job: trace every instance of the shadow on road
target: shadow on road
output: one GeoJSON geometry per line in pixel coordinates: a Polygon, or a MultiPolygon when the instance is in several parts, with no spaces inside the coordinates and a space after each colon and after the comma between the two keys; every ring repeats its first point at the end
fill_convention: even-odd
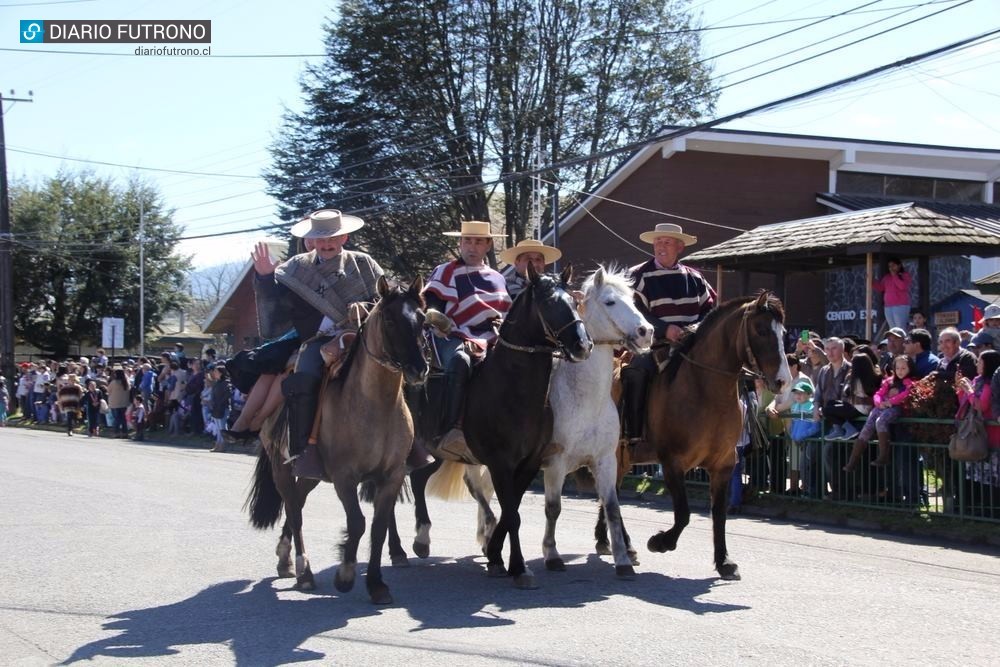
{"type": "MultiPolygon", "coordinates": [[[[103,630],[118,634],[80,646],[61,665],[103,657],[119,659],[158,657],[178,654],[184,645],[226,644],[231,650],[236,665],[260,664],[262,660],[275,664],[335,658],[319,652],[299,648],[309,638],[346,627],[349,620],[380,614],[380,609],[371,605],[365,592],[362,566],[354,591],[338,595],[332,588],[334,567],[317,574],[318,592],[306,594],[288,591],[292,583],[270,578],[256,582],[244,579],[215,584],[184,600],[169,605],[119,612],[104,623],[103,630]]],[[[633,582],[615,579],[612,565],[593,554],[585,558],[565,554],[568,570],[557,573],[545,571],[541,560],[529,563],[537,577],[540,590],[515,590],[509,578],[493,579],[486,577],[482,558],[434,559],[415,562],[409,569],[386,567],[383,572],[399,607],[405,609],[419,625],[412,632],[430,629],[474,629],[513,625],[516,621],[501,614],[506,611],[533,609],[575,609],[605,600],[612,596],[626,596],[655,605],[688,611],[698,615],[742,610],[748,607],[698,600],[720,582],[716,579],[681,580],[650,572],[639,573],[633,582]]]]}

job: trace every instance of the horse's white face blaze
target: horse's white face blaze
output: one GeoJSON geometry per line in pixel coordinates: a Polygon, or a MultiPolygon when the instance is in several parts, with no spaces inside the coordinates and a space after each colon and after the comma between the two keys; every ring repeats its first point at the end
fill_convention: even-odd
{"type": "Polygon", "coordinates": [[[790,387],[793,381],[784,350],[783,343],[785,336],[785,327],[777,320],[772,320],[772,327],[776,340],[778,358],[780,359],[777,377],[775,379],[776,383],[782,388],[790,387]]]}

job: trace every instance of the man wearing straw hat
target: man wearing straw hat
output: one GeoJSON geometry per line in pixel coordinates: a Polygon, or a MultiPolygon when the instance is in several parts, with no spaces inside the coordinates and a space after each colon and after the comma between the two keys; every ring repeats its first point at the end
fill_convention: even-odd
{"type": "Polygon", "coordinates": [[[438,445],[439,450],[465,460],[467,451],[461,431],[461,419],[464,389],[471,371],[472,359],[482,359],[489,344],[497,338],[498,326],[511,304],[503,276],[486,264],[485,259],[494,244],[489,222],[467,221],[461,223],[461,232],[445,232],[446,236],[459,237],[459,258],[435,267],[423,292],[428,306],[443,313],[448,318],[440,336],[434,336],[435,350],[446,380],[442,430],[443,436],[438,445]]]}
{"type": "Polygon", "coordinates": [[[301,239],[312,239],[313,251],[297,255],[280,264],[271,260],[267,243],[259,242],[252,254],[256,276],[254,283],[257,300],[259,325],[262,337],[273,338],[284,335],[292,326],[307,342],[302,345],[294,372],[283,381],[282,388],[288,409],[289,425],[289,460],[293,460],[296,476],[322,478],[323,468],[315,446],[307,446],[319,398],[318,394],[324,368],[320,350],[323,344],[349,324],[349,306],[354,303],[372,301],[377,295],[377,280],[384,272],[371,256],[361,252],[343,250],[350,233],[364,227],[364,220],[330,208],[314,212],[291,228],[291,234],[301,239]]]}
{"type": "MultiPolygon", "coordinates": [[[[680,263],[679,258],[687,246],[695,245],[697,237],[684,233],[680,226],[672,223],[660,223],[653,230],[642,233],[639,239],[653,245],[654,258],[631,269],[636,306],[654,327],[654,342],[674,344],[678,342],[687,328],[699,324],[715,306],[717,299],[715,291],[699,272],[680,263]]],[[[644,440],[646,391],[657,367],[651,353],[636,356],[622,371],[626,435],[633,452],[633,460],[648,460],[651,454],[644,440]]]]}
{"type": "Polygon", "coordinates": [[[505,280],[508,293],[511,298],[516,298],[527,285],[527,268],[529,264],[533,265],[537,273],[543,273],[546,266],[560,259],[562,254],[559,249],[545,245],[540,241],[532,239],[525,239],[498,254],[499,260],[514,267],[514,272],[505,280]]]}

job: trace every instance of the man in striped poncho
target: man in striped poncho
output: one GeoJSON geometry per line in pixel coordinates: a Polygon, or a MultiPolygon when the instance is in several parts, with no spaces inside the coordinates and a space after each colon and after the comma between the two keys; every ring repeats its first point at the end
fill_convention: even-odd
{"type": "Polygon", "coordinates": [[[445,232],[447,236],[459,237],[459,258],[435,267],[423,291],[428,307],[441,311],[449,321],[445,337],[434,337],[435,349],[446,379],[443,427],[444,435],[438,445],[440,451],[453,453],[457,458],[465,458],[466,449],[460,423],[462,412],[464,389],[471,371],[472,361],[483,356],[489,344],[496,338],[500,322],[510,307],[511,300],[507,292],[504,277],[484,262],[494,243],[489,222],[468,221],[462,223],[461,232],[445,232]]]}
{"type": "MultiPolygon", "coordinates": [[[[699,272],[680,263],[679,258],[685,248],[697,242],[697,237],[684,233],[679,224],[661,223],[653,230],[640,235],[640,240],[653,245],[654,258],[631,269],[636,306],[654,327],[654,342],[678,343],[686,327],[698,324],[716,306],[717,296],[712,287],[699,272]]],[[[648,385],[656,369],[652,355],[648,353],[635,357],[622,373],[625,427],[634,462],[654,459],[644,440],[646,396],[648,385]]]]}

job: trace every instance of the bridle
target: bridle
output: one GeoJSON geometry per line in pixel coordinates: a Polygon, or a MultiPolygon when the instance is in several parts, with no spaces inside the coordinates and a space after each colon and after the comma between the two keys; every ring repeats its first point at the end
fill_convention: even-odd
{"type": "MultiPolygon", "coordinates": [[[[393,359],[386,356],[380,356],[374,353],[369,347],[365,333],[365,328],[372,320],[376,310],[374,307],[369,313],[368,317],[359,328],[358,332],[358,336],[361,340],[362,347],[366,354],[374,360],[378,364],[390,371],[396,373],[403,373],[403,364],[393,359]]],[[[379,307],[378,314],[381,319],[383,316],[379,307]]]]}
{"type": "Polygon", "coordinates": [[[608,316],[608,319],[614,328],[621,337],[614,339],[592,339],[593,344],[596,346],[604,346],[623,347],[627,345],[629,341],[628,336],[620,327],[613,317],[608,316]]]}
{"type": "Polygon", "coordinates": [[[743,376],[755,379],[766,379],[760,368],[760,366],[750,344],[749,333],[747,324],[751,309],[755,304],[746,304],[737,334],[738,344],[742,349],[744,357],[741,367],[738,371],[731,371],[714,367],[695,360],[686,353],[677,352],[683,359],[696,367],[730,377],[738,377],[743,376]]]}
{"type": "Polygon", "coordinates": [[[546,340],[550,345],[534,345],[530,346],[514,344],[505,339],[502,334],[498,334],[497,343],[511,350],[530,354],[537,353],[545,353],[550,354],[557,351],[564,354],[568,353],[565,346],[561,341],[559,337],[565,330],[577,324],[583,324],[582,320],[577,316],[572,320],[555,330],[546,321],[537,305],[533,303],[532,305],[541,323],[546,340]]]}

